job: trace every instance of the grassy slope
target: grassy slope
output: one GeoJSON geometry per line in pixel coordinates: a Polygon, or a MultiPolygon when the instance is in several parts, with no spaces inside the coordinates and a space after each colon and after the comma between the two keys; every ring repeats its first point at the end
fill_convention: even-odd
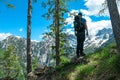
{"type": "Polygon", "coordinates": [[[77,64],[67,63],[62,66],[57,67],[57,72],[56,76],[57,80],[120,80],[120,55],[119,55],[114,52],[115,46],[116,45],[111,45],[107,47],[102,50],[100,50],[93,54],[90,54],[85,57],[88,62],[87,64],[77,64]]]}

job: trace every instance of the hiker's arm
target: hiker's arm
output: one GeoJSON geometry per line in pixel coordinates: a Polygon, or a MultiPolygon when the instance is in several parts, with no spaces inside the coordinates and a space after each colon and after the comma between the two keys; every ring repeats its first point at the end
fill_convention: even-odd
{"type": "Polygon", "coordinates": [[[77,36],[77,32],[74,26],[74,31],[75,29],[74,33],[75,31],[75,36],[77,36]]]}
{"type": "Polygon", "coordinates": [[[88,37],[88,28],[86,22],[83,24],[85,24],[86,34],[88,37]]]}
{"type": "Polygon", "coordinates": [[[77,36],[77,31],[75,29],[75,36],[77,36]]]}

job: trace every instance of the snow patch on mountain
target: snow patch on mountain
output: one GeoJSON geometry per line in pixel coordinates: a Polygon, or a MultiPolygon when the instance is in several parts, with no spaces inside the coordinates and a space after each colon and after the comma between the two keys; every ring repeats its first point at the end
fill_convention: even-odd
{"type": "Polygon", "coordinates": [[[0,33],[0,41],[4,40],[5,39],[9,36],[13,34],[7,33],[0,33]]]}

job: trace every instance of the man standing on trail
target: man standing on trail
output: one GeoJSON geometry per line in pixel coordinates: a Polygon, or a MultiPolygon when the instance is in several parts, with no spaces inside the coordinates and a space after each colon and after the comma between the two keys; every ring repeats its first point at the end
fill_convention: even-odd
{"type": "Polygon", "coordinates": [[[74,23],[75,34],[77,38],[77,50],[76,51],[77,57],[84,56],[86,55],[83,53],[84,42],[85,40],[85,31],[86,29],[86,34],[88,37],[88,30],[87,26],[86,21],[83,17],[82,19],[82,13],[77,13],[79,14],[75,16],[74,23]]]}

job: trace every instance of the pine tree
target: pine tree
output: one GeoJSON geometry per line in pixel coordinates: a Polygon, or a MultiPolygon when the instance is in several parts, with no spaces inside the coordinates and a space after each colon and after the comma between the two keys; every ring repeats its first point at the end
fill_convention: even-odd
{"type": "Polygon", "coordinates": [[[27,73],[31,72],[31,68],[32,70],[31,65],[31,59],[30,48],[31,44],[30,46],[31,40],[31,24],[32,10],[32,0],[28,0],[28,9],[27,22],[27,73]]]}
{"type": "MultiPolygon", "coordinates": [[[[32,67],[31,64],[32,66],[31,61],[31,52],[30,48],[31,44],[31,25],[32,11],[32,0],[28,0],[28,7],[27,20],[27,73],[31,72],[32,68],[32,67]]],[[[37,2],[37,0],[33,0],[33,2],[37,2]]]]}
{"type": "Polygon", "coordinates": [[[60,26],[59,15],[60,17],[59,13],[60,9],[59,4],[60,6],[59,1],[60,0],[56,0],[55,3],[55,34],[56,38],[55,43],[56,47],[55,45],[56,49],[56,65],[59,65],[60,61],[60,55],[59,57],[60,53],[60,50],[59,52],[60,46],[59,47],[60,44],[60,37],[59,39],[60,33],[59,28],[60,26]]]}
{"type": "Polygon", "coordinates": [[[71,0],[47,0],[49,1],[47,3],[43,2],[42,5],[44,7],[49,6],[48,11],[48,12],[43,15],[44,18],[45,16],[47,20],[52,19],[53,21],[54,22],[50,25],[49,29],[50,27],[50,32],[46,34],[52,36],[54,39],[55,37],[55,46],[53,46],[51,47],[55,49],[56,57],[56,65],[59,65],[60,61],[60,55],[62,50],[63,52],[63,45],[64,47],[63,43],[64,44],[66,40],[65,41],[66,37],[66,36],[64,32],[65,21],[64,14],[68,12],[67,5],[66,4],[68,3],[66,2],[71,0]]]}
{"type": "Polygon", "coordinates": [[[19,75],[21,75],[20,65],[18,59],[19,61],[19,58],[16,54],[13,47],[12,46],[8,46],[8,49],[5,51],[1,50],[3,51],[0,53],[1,54],[0,57],[0,75],[2,79],[3,80],[4,80],[4,78],[7,80],[13,79],[14,78],[15,79],[19,77],[19,75]]]}

